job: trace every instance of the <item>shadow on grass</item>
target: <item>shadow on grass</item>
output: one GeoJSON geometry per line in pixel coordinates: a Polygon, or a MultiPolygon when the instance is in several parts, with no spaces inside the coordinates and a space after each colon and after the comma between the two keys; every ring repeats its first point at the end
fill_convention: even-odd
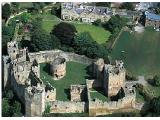
{"type": "Polygon", "coordinates": [[[147,79],[147,81],[150,85],[154,86],[154,80],[152,79],[147,79]]]}
{"type": "Polygon", "coordinates": [[[89,65],[85,68],[87,75],[86,77],[85,75],[85,79],[93,79],[93,71],[92,73],[93,68],[93,64],[90,65],[89,65]]]}
{"type": "Polygon", "coordinates": [[[70,96],[70,89],[68,88],[66,89],[64,89],[64,93],[67,95],[67,99],[70,100],[71,99],[70,96]]]}
{"type": "Polygon", "coordinates": [[[94,89],[99,93],[105,96],[106,96],[105,93],[104,89],[101,87],[96,87],[92,88],[94,89]]]}
{"type": "Polygon", "coordinates": [[[43,68],[43,72],[44,71],[47,73],[49,73],[47,74],[51,76],[50,69],[50,64],[48,63],[47,62],[43,68]]]}

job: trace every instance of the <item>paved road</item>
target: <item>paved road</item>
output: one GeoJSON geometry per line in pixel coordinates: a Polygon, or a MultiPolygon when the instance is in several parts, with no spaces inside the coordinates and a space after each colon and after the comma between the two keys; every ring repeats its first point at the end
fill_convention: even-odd
{"type": "Polygon", "coordinates": [[[23,13],[27,12],[27,10],[25,10],[18,13],[19,14],[12,15],[9,17],[6,23],[7,26],[10,20],[11,19],[17,16],[22,14],[23,13]]]}
{"type": "Polygon", "coordinates": [[[134,108],[138,110],[141,110],[144,105],[144,103],[136,103],[134,108]]]}
{"type": "Polygon", "coordinates": [[[138,80],[136,81],[126,81],[126,84],[130,85],[134,85],[138,83],[144,85],[142,86],[146,86],[148,84],[144,77],[145,76],[138,76],[138,80]]]}

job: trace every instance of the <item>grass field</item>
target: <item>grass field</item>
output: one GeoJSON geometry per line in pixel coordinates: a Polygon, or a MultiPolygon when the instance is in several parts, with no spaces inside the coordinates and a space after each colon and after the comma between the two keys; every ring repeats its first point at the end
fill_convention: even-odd
{"type": "Polygon", "coordinates": [[[78,24],[74,23],[74,25],[76,28],[78,32],[78,33],[85,32],[89,32],[92,37],[97,43],[102,44],[106,42],[111,34],[110,33],[110,32],[105,30],[104,28],[95,26],[94,25],[86,24],[78,24]]]}
{"type": "Polygon", "coordinates": [[[56,99],[59,100],[68,101],[69,99],[70,93],[69,95],[70,91],[70,85],[73,84],[85,84],[85,77],[87,77],[88,76],[86,72],[86,69],[87,65],[75,62],[67,62],[66,71],[66,76],[60,80],[57,81],[53,80],[53,77],[49,75],[49,65],[46,63],[44,63],[40,64],[40,77],[43,81],[45,84],[47,80],[48,82],[49,80],[50,84],[52,84],[56,89],[57,95],[56,99]]]}
{"type": "MultiPolygon", "coordinates": [[[[89,32],[92,37],[96,42],[97,40],[97,43],[101,44],[106,42],[111,34],[110,32],[105,30],[104,28],[95,26],[90,24],[81,23],[77,22],[67,22],[73,24],[76,28],[78,32],[78,33],[85,32],[89,32]]],[[[58,24],[59,22],[60,24],[60,20],[56,17],[54,15],[46,14],[48,15],[44,14],[40,16],[44,18],[42,24],[43,29],[47,31],[49,33],[50,33],[54,26],[58,24]]]]}
{"type": "Polygon", "coordinates": [[[151,28],[146,28],[144,32],[142,33],[134,33],[136,32],[130,33],[126,31],[122,33],[119,39],[116,43],[111,54],[112,59],[121,59],[123,60],[127,70],[133,74],[136,75],[142,75],[146,76],[151,75],[160,74],[160,36],[160,32],[157,32],[151,28]],[[124,51],[123,53],[121,52],[124,51]]]}
{"type": "Polygon", "coordinates": [[[33,7],[33,3],[31,2],[21,2],[19,3],[20,5],[19,4],[20,9],[24,9],[33,7]]]}

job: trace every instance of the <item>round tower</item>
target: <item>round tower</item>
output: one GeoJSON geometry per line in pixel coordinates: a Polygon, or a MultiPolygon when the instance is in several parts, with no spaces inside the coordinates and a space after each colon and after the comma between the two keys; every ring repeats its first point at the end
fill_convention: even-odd
{"type": "Polygon", "coordinates": [[[53,77],[54,80],[58,80],[64,77],[66,73],[66,62],[65,58],[56,58],[55,60],[50,63],[50,72],[53,77]]]}

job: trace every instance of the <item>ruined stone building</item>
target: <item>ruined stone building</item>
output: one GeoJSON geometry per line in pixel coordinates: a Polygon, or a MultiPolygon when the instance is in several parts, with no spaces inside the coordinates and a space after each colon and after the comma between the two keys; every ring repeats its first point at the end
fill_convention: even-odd
{"type": "Polygon", "coordinates": [[[109,114],[115,112],[115,111],[124,108],[126,109],[130,108],[134,109],[135,101],[135,91],[133,87],[125,85],[125,69],[122,61],[116,61],[114,65],[109,64],[105,64],[104,60],[100,59],[96,60],[90,59],[82,55],[78,55],[74,53],[64,52],[60,50],[40,51],[41,52],[29,53],[27,48],[21,49],[18,48],[18,44],[16,41],[8,42],[8,56],[3,56],[3,67],[2,71],[3,77],[3,87],[10,85],[11,87],[25,106],[25,116],[42,116],[43,112],[44,112],[46,107],[50,105],[50,113],[79,113],[88,112],[90,116],[94,116],[104,114],[109,114]],[[92,66],[92,72],[93,79],[86,79],[86,85],[72,84],[70,86],[70,101],[60,101],[56,99],[57,92],[56,87],[53,87],[47,80],[44,84],[40,77],[40,63],[49,63],[50,74],[53,76],[53,80],[61,80],[66,74],[66,61],[74,61],[92,66]],[[122,89],[124,90],[125,96],[117,101],[101,101],[98,97],[95,101],[91,99],[91,88],[101,88],[104,92],[105,96],[108,97],[118,94],[119,90],[122,89]]]}

